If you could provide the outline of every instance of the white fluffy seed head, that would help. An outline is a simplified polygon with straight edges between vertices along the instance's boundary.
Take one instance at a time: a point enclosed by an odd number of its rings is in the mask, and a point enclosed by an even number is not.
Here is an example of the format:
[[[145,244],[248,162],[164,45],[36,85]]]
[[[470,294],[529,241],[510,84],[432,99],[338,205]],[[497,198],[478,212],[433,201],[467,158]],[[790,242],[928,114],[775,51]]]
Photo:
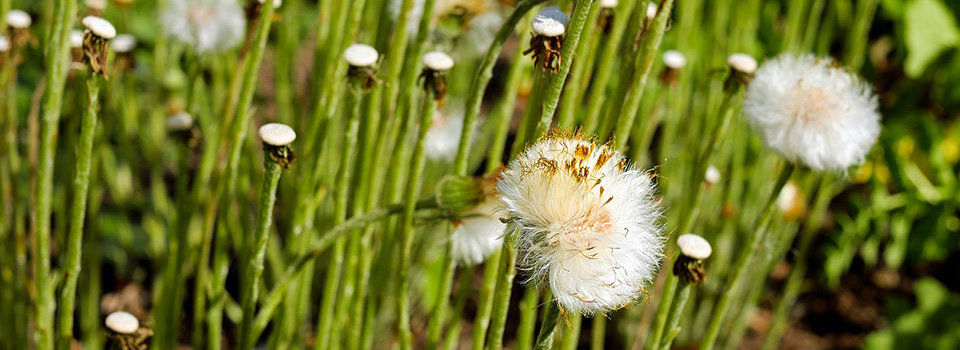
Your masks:
[[[5,52],[9,51],[10,47],[10,42],[8,38],[4,35],[0,35],[0,52]]]
[[[279,8],[282,4],[282,0],[274,0],[273,3],[274,8]],[[261,4],[265,4],[265,0],[259,0],[257,1]]]
[[[115,52],[122,53],[128,53],[132,51],[136,46],[137,42],[134,36],[130,34],[121,34],[111,41],[111,47]]]
[[[108,21],[100,17],[94,16],[87,16],[82,19],[82,23],[85,27],[88,30],[98,37],[105,39],[113,39],[117,35],[115,27]]]
[[[24,29],[29,28],[32,23],[32,19],[30,15],[24,11],[16,9],[12,9],[7,12],[6,18],[7,24],[12,27],[18,29]]]
[[[532,145],[511,162],[502,175],[498,188],[503,204],[504,216],[509,223],[505,233],[516,243],[518,251],[518,266],[529,273],[531,280],[549,285],[559,305],[566,311],[588,314],[603,313],[620,308],[643,296],[643,287],[655,278],[662,256],[664,240],[660,223],[661,209],[652,174],[629,166],[623,155],[605,145],[599,145],[582,139],[551,135]]]
[[[819,59],[811,55],[796,56],[785,54],[765,63],[756,73],[747,88],[743,103],[743,113],[755,131],[759,133],[766,146],[792,161],[799,162],[814,170],[842,171],[861,162],[877,139],[881,128],[878,102],[871,86],[852,73],[836,66],[831,59]]]
[[[437,51],[433,51],[425,54],[422,58],[422,64],[426,67],[433,70],[440,71],[445,71],[451,69],[454,65],[454,61],[452,57],[447,54],[443,52]]]
[[[659,6],[657,5],[655,1],[652,1],[648,3],[646,10],[645,15],[648,20],[651,19],[655,18],[659,10]]]
[[[90,9],[100,11],[106,10],[105,9],[107,5],[106,0],[85,0],[85,6]]]
[[[467,213],[467,217],[459,221],[451,235],[451,255],[458,264],[465,266],[472,266],[481,263],[502,246],[503,242],[505,224],[496,217],[496,211],[501,203],[495,197],[483,202],[474,209]]]
[[[684,55],[680,52],[676,50],[668,50],[664,52],[664,53],[662,58],[665,66],[674,69],[679,69],[683,68],[686,64],[686,59]]]
[[[137,318],[129,312],[122,311],[118,311],[110,314],[106,317],[105,322],[106,327],[115,333],[124,334],[134,334],[139,328],[139,322]]]
[[[363,44],[353,44],[346,49],[343,55],[343,57],[349,65],[356,67],[371,67],[378,61],[379,55],[376,49],[369,45]]]
[[[428,159],[435,161],[452,161],[456,155],[459,144],[463,123],[463,118],[462,113],[454,114],[446,114],[436,111],[433,118],[433,122],[427,132],[424,142],[425,154]]]
[[[721,178],[721,173],[714,165],[710,165],[705,172],[704,176],[704,180],[709,184],[716,184],[720,182]]]
[[[263,142],[269,145],[276,146],[286,146],[292,143],[296,138],[296,133],[290,126],[279,123],[269,123],[259,127],[259,135]]]
[[[193,117],[189,114],[185,112],[179,112],[169,117],[166,122],[166,126],[168,130],[173,131],[181,131],[189,129],[193,126]]]
[[[77,49],[82,48],[83,44],[83,31],[77,30],[72,30],[70,33],[70,38],[69,36],[70,44],[71,48]]]
[[[677,245],[680,251],[685,256],[697,260],[702,260],[708,258],[712,252],[712,248],[709,242],[701,236],[689,233],[681,235],[677,239]]]
[[[548,6],[535,16],[531,24],[534,34],[550,37],[555,37],[564,34],[569,18],[565,13],[555,6]]]
[[[601,8],[611,9],[616,7],[619,3],[619,1],[617,0],[599,0],[599,4]]]
[[[181,42],[190,46],[199,54],[205,54],[225,51],[236,47],[241,41],[245,34],[245,16],[243,10],[236,0],[168,0],[164,12],[160,15],[160,21],[166,34]]]
[[[741,53],[735,53],[728,56],[727,62],[731,69],[735,70],[738,72],[748,74],[753,74],[757,70],[758,64],[756,60],[751,56],[747,54]]]

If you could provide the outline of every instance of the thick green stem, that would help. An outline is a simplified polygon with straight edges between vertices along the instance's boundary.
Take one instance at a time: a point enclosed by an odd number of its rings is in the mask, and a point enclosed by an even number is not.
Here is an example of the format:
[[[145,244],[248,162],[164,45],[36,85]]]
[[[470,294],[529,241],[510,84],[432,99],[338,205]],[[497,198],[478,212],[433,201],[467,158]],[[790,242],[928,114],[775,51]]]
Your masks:
[[[545,132],[549,129],[554,117],[565,82],[570,72],[575,53],[584,27],[588,20],[591,9],[594,4],[595,0],[577,0],[570,22],[567,27],[563,44],[561,51],[561,58],[559,70],[551,79],[544,98],[537,130]]]
[[[680,282],[679,290],[677,289],[670,306],[667,318],[665,331],[662,335],[661,339],[657,341],[658,347],[654,347],[657,349],[669,349],[676,335],[681,330],[678,326],[681,314],[691,293],[692,286],[688,283]]]
[[[611,34],[605,37],[605,41],[598,60],[596,64],[597,70],[593,77],[593,81],[587,96],[583,124],[585,134],[589,135],[595,132],[599,126],[602,106],[607,96],[607,86],[615,69],[614,59],[618,56],[624,33],[627,32],[628,23],[635,19],[634,10],[638,5],[646,8],[646,0],[621,1],[615,10],[616,16]]]
[[[556,302],[555,301],[551,301],[546,304],[547,309],[544,315],[538,335],[535,347],[536,350],[545,350],[552,349],[555,331],[562,315]]]
[[[496,284],[493,305],[493,314],[491,318],[492,322],[489,333],[486,349],[491,349],[496,350],[502,348],[504,330],[509,307],[515,273],[516,253],[512,244],[505,240],[504,245],[501,249],[498,278],[496,280]],[[508,224],[505,233],[513,229]]]
[[[62,349],[69,349],[73,336],[73,324],[77,283],[81,268],[81,248],[90,181],[93,145],[96,132],[99,107],[100,76],[93,72],[89,77],[86,84],[88,97],[86,110],[83,116],[77,142],[73,188],[72,206],[70,216],[70,227],[67,238],[67,249],[64,261],[64,282],[59,299],[58,336],[57,348]]]
[[[675,292],[678,286],[679,280],[670,273],[665,279],[660,295],[662,296],[657,304],[657,311],[652,330],[647,340],[646,345],[646,349],[657,349],[659,342],[662,337],[665,330],[670,309],[674,302]]]
[[[517,331],[515,349],[529,349],[533,342],[534,331],[536,323],[539,298],[539,289],[534,285],[530,285],[525,288],[524,293],[519,305],[520,311],[520,319],[517,327]]]

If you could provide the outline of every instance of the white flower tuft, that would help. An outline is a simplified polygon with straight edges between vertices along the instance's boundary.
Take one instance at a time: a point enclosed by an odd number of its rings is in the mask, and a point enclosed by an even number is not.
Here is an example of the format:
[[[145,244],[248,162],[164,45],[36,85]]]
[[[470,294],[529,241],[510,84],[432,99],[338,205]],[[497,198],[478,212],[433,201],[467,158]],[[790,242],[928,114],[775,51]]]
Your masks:
[[[786,54],[765,63],[756,73],[746,92],[743,104],[743,111],[748,121],[760,135],[767,146],[791,161],[798,161],[815,170],[843,170],[861,162],[877,139],[881,128],[877,98],[871,91],[871,86],[856,76],[836,66],[831,59],[818,59],[811,55],[797,56]]]
[[[9,51],[10,47],[10,42],[8,38],[4,35],[0,35],[0,52],[5,52]]]
[[[127,53],[132,51],[136,46],[137,42],[134,36],[130,34],[119,34],[115,39],[111,41],[111,47],[115,52],[122,53]]]
[[[548,6],[535,16],[531,24],[534,34],[550,37],[555,37],[564,34],[567,25],[569,21],[569,17],[556,6]]]
[[[245,17],[242,9],[236,0],[169,0],[161,17],[161,22],[166,33],[179,41],[191,46],[198,54],[203,54],[226,51],[233,48],[239,44],[245,35]]]
[[[751,56],[747,54],[741,53],[735,53],[728,56],[727,62],[730,67],[735,70],[741,73],[749,74],[753,74],[757,70],[758,64],[756,60]]]
[[[452,57],[445,53],[440,51],[432,51],[425,54],[422,58],[422,64],[426,67],[433,70],[440,71],[445,71],[451,69],[454,65],[454,61]]]
[[[709,242],[701,236],[689,233],[681,235],[677,239],[677,245],[680,251],[683,255],[693,259],[700,260],[708,258],[712,252],[712,248]]]
[[[69,36],[70,44],[71,48],[77,49],[82,48],[83,44],[83,35],[84,37],[83,31],[77,30],[72,30],[70,33],[70,38]]]
[[[6,21],[9,26],[13,28],[20,29],[24,29],[29,28],[32,23],[32,19],[30,15],[24,11],[16,9],[12,9],[8,11],[6,17]]]
[[[720,182],[721,178],[721,174],[719,170],[714,165],[710,165],[705,172],[704,176],[704,180],[709,184],[716,184]]]
[[[451,255],[457,263],[466,266],[471,266],[481,263],[502,246],[505,226],[495,215],[497,209],[501,203],[497,200],[491,199],[483,202],[473,210],[467,213],[468,216],[457,223],[455,228],[451,235]]]
[[[664,240],[660,223],[661,209],[654,182],[650,173],[627,165],[626,157],[606,146],[575,138],[548,136],[530,147],[510,163],[498,185],[506,218],[510,223],[506,233],[516,244],[519,253],[518,266],[529,271],[532,280],[549,285],[560,306],[567,311],[589,314],[602,313],[620,308],[642,297],[644,285],[655,279],[662,256]]]
[[[183,131],[189,129],[193,126],[193,117],[189,114],[185,112],[179,112],[169,117],[166,122],[166,126],[168,130],[173,131]]]
[[[264,143],[273,146],[286,146],[292,143],[296,138],[296,133],[290,126],[279,123],[269,123],[259,127],[259,135]]]
[[[676,50],[668,50],[663,53],[662,58],[665,66],[669,68],[675,69],[679,69],[683,68],[686,64],[686,59],[684,55],[680,52]]]
[[[108,21],[100,17],[94,16],[87,16],[82,19],[82,23],[87,30],[99,37],[105,39],[113,39],[117,34],[114,26]]]
[[[598,5],[602,8],[609,9],[615,8],[619,4],[619,0],[600,0]]]
[[[648,3],[646,10],[645,15],[647,19],[651,19],[655,18],[659,11],[659,7],[656,3],[655,1],[652,1]]]
[[[463,124],[463,114],[457,115],[444,114],[439,111],[435,111],[433,118],[433,122],[427,132],[424,142],[425,154],[428,159],[436,161],[452,161],[457,152]]]
[[[106,0],[85,0],[85,6],[90,9],[100,11],[106,10],[105,9],[107,5]]]
[[[346,49],[343,56],[349,65],[357,67],[369,67],[374,65],[379,59],[379,55],[376,49],[371,46],[364,44],[353,44]]]
[[[135,316],[128,312],[122,311],[118,311],[110,314],[106,317],[105,322],[106,327],[116,333],[123,334],[134,334],[139,328],[139,321]]]

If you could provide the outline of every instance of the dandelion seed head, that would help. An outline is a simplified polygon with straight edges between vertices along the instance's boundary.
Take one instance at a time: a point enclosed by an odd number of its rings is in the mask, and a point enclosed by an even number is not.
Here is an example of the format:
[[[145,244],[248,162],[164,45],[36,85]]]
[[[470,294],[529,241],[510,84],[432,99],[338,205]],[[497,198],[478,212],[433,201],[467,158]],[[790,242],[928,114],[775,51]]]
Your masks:
[[[799,162],[814,170],[841,171],[861,162],[877,139],[880,131],[880,118],[877,99],[870,86],[855,75],[835,66],[831,59],[819,59],[811,55],[797,56],[786,54],[765,63],[757,72],[747,88],[743,103],[743,112],[751,125],[760,135],[766,145],[790,161]]]
[[[463,123],[463,118],[462,113],[453,114],[436,111],[433,117],[433,122],[427,132],[424,142],[425,154],[428,159],[435,161],[452,161],[455,156],[458,149]]]
[[[20,29],[24,29],[29,28],[32,23],[32,19],[30,15],[26,12],[18,9],[12,9],[7,12],[6,19],[7,24],[13,28]]]
[[[98,37],[105,39],[113,39],[117,35],[115,27],[108,21],[100,17],[94,16],[87,16],[82,19],[82,23],[85,27],[85,28]]]
[[[704,180],[709,184],[716,184],[720,182],[721,178],[721,173],[714,165],[710,165],[705,172],[704,176]]]
[[[119,34],[115,39],[111,41],[111,47],[115,52],[120,53],[127,53],[132,51],[136,46],[137,42],[134,36],[130,34]]]
[[[665,66],[674,69],[679,69],[683,68],[686,64],[686,59],[684,55],[680,52],[676,50],[668,50],[664,52],[662,58]]]
[[[602,8],[610,9],[614,8],[619,4],[619,0],[600,0],[598,5]]]
[[[106,327],[115,333],[124,334],[132,334],[139,329],[139,322],[137,318],[129,312],[123,311],[118,311],[110,314],[106,317],[105,322]]]
[[[689,233],[681,235],[677,239],[677,245],[681,253],[682,254],[692,259],[701,260],[708,258],[712,253],[712,248],[709,242],[701,236]]]
[[[751,56],[747,54],[741,53],[735,53],[728,56],[727,62],[730,67],[735,70],[741,73],[749,74],[753,74],[757,70],[758,64],[756,60]]]
[[[556,6],[548,6],[535,16],[531,24],[534,34],[550,37],[555,37],[564,34],[567,25],[569,21],[569,17]]]
[[[100,11],[106,10],[105,9],[107,5],[106,0],[86,0],[85,2],[85,6],[90,9]]]
[[[170,0],[160,17],[163,28],[168,35],[181,42],[190,46],[199,54],[206,54],[226,51],[235,47],[241,42],[245,33],[245,17],[242,9],[236,0]]]
[[[258,133],[263,142],[272,146],[286,146],[292,143],[296,138],[296,133],[290,126],[279,123],[269,123],[260,127]]]
[[[656,3],[655,1],[652,1],[647,4],[645,15],[647,19],[654,19],[659,11],[659,7]]]
[[[467,57],[475,57],[484,54],[494,40],[496,33],[503,24],[503,17],[498,11],[489,11],[477,15],[469,20],[466,30],[456,44],[456,49],[454,53],[458,58]]]
[[[422,64],[426,67],[433,70],[440,71],[445,71],[451,69],[454,65],[454,59],[447,54],[443,52],[437,51],[433,51],[425,54],[422,58]]]
[[[371,46],[364,44],[353,44],[346,49],[342,57],[352,66],[357,67],[371,67],[378,61],[379,55],[376,49]]]
[[[568,311],[592,314],[614,310],[642,297],[645,285],[655,277],[662,257],[663,237],[660,223],[661,209],[652,174],[629,166],[625,157],[609,147],[578,138],[551,135],[532,145],[510,163],[498,185],[505,218],[513,226],[506,231],[516,243],[519,254],[518,265],[529,272],[531,281],[548,284],[559,304]]]
[[[477,265],[485,260],[502,246],[503,242],[505,224],[496,217],[497,208],[502,204],[494,197],[482,203],[466,214],[468,215],[457,223],[450,237],[451,241],[451,255],[458,264],[469,266]]]

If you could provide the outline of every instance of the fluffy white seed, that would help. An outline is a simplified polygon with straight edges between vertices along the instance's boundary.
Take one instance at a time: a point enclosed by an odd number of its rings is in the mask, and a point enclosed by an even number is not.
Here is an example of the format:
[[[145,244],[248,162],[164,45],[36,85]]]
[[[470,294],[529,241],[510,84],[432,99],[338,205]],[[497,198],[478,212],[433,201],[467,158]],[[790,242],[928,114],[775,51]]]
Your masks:
[[[709,184],[716,184],[720,182],[721,178],[721,174],[719,170],[714,166],[710,165],[705,172],[704,179]]]
[[[853,74],[841,68],[836,67],[830,58],[821,59],[810,55],[797,56],[785,54],[767,62],[757,71],[747,88],[743,103],[743,112],[748,122],[760,135],[766,146],[791,161],[799,162],[814,170],[840,171],[860,163],[878,138],[881,129],[877,98],[872,92],[872,87]]]
[[[364,44],[353,44],[346,49],[343,55],[344,59],[352,66],[359,67],[371,67],[378,61],[379,55],[376,49],[371,46]]]
[[[462,113],[452,114],[448,113],[446,114],[436,111],[433,117],[433,122],[427,132],[424,142],[425,154],[428,159],[434,161],[452,161],[456,155],[458,149],[463,123],[463,117]]]
[[[181,42],[190,46],[199,54],[205,54],[225,51],[236,47],[244,37],[246,24],[243,10],[236,0],[168,0],[164,12],[160,15],[160,21],[166,34]]]
[[[166,126],[168,130],[175,131],[181,131],[189,129],[193,126],[193,119],[191,115],[185,112],[179,112],[169,117],[166,122]]]
[[[100,17],[94,16],[87,16],[82,19],[82,23],[85,27],[88,30],[98,37],[105,39],[113,39],[117,35],[115,27],[108,21]]]
[[[24,11],[16,9],[12,9],[7,13],[6,18],[7,24],[12,27],[18,29],[24,29],[29,28],[32,23],[32,19],[29,14]]]
[[[70,44],[71,48],[77,49],[82,48],[83,44],[83,35],[84,37],[83,31],[77,30],[72,30],[70,33],[70,38],[69,36]]]
[[[647,19],[651,19],[655,18],[659,10],[659,8],[655,1],[652,1],[648,3],[646,10],[645,15]]]
[[[689,233],[681,235],[677,239],[677,245],[681,253],[682,254],[692,259],[701,260],[708,258],[712,252],[712,248],[709,242],[701,236]]]
[[[502,246],[503,242],[505,224],[500,221],[495,215],[497,208],[500,204],[499,200],[492,199],[483,202],[475,209],[467,213],[469,215],[458,223],[451,235],[451,255],[457,263],[466,266],[472,266],[481,263]]]
[[[679,69],[683,68],[686,64],[686,59],[684,55],[680,52],[675,50],[668,50],[664,52],[664,53],[662,58],[665,66],[674,69]]]
[[[129,312],[122,311],[118,311],[110,314],[106,317],[105,322],[106,327],[116,333],[123,334],[134,334],[139,328],[139,322],[137,318]]]
[[[115,39],[111,41],[111,47],[115,52],[122,53],[127,53],[132,51],[136,46],[137,42],[134,36],[130,34],[119,34]]]
[[[85,0],[85,6],[90,9],[100,11],[106,10],[105,9],[107,5],[106,0]]]
[[[741,53],[735,53],[727,57],[727,62],[730,67],[735,70],[741,73],[752,74],[757,70],[758,64],[756,60],[751,56],[747,54]]]
[[[10,43],[9,39],[5,36],[4,35],[0,35],[0,52],[5,52],[9,51],[10,47]]]
[[[620,308],[643,296],[643,287],[655,278],[661,260],[664,240],[659,222],[661,209],[651,173],[628,166],[624,156],[609,147],[574,138],[548,137],[531,146],[510,163],[498,185],[506,220],[510,222],[506,232],[516,243],[518,251],[518,266],[529,273],[531,280],[549,285],[559,305],[566,311],[589,314],[602,313]]]
[[[260,127],[259,131],[259,135],[263,142],[269,145],[276,146],[285,146],[291,144],[296,138],[296,133],[291,127],[280,123],[269,123]]]
[[[550,37],[555,37],[564,34],[569,18],[565,13],[555,6],[548,6],[534,17],[531,24],[534,34]]]
[[[440,71],[445,71],[450,69],[454,66],[454,61],[452,57],[443,52],[437,51],[427,52],[422,58],[423,65],[430,69]]]
[[[614,8],[618,5],[619,1],[617,0],[600,0],[599,3],[600,7],[610,9]]]

